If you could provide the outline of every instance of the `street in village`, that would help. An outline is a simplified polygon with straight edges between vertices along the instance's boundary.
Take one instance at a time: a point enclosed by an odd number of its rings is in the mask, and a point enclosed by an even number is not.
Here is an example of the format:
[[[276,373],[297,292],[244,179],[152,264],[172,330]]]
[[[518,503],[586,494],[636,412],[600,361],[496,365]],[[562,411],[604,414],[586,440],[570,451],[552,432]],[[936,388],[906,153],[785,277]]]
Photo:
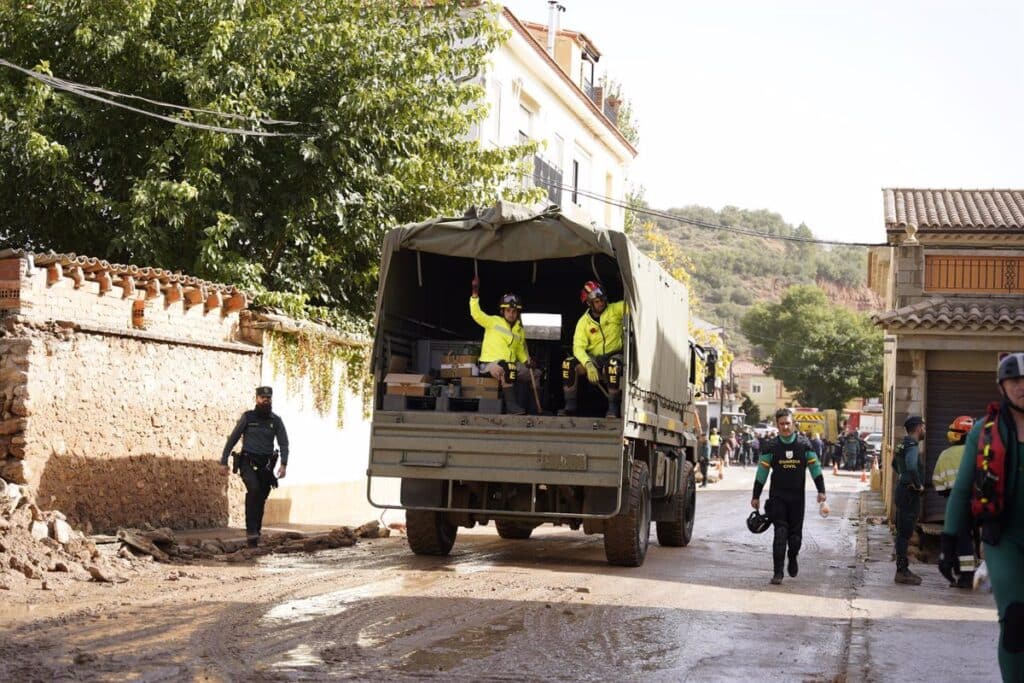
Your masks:
[[[752,535],[745,527],[753,468],[731,467],[722,481],[700,490],[694,538],[687,548],[660,548],[654,540],[642,568],[612,568],[605,561],[601,537],[541,526],[528,541],[501,540],[491,527],[461,531],[450,558],[419,557],[410,553],[402,536],[361,541],[353,547],[296,555],[268,555],[243,564],[156,565],[125,583],[74,583],[64,591],[7,592],[0,607],[0,680],[54,680],[460,680],[845,681],[998,681],[995,657],[997,626],[991,595],[949,589],[933,566],[915,565],[925,582],[919,587],[894,585],[889,529],[878,521],[878,496],[856,477],[826,474],[833,514],[825,520],[816,514],[810,486],[799,577],[769,587],[771,533]]]

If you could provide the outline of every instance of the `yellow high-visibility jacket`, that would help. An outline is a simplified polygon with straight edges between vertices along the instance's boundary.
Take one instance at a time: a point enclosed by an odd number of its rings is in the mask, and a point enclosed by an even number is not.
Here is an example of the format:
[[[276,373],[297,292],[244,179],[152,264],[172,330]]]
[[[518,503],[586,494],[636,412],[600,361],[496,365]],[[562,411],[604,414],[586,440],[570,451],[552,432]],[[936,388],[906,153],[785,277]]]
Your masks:
[[[964,451],[964,444],[950,446],[942,451],[937,459],[933,474],[933,485],[936,491],[939,492],[951,489],[955,481]]]
[[[480,306],[478,297],[471,297],[469,303],[470,312],[473,320],[485,329],[479,360],[482,364],[501,361],[514,362],[525,362],[529,358],[526,345],[524,328],[519,320],[511,327],[501,315],[489,315],[483,312]]]
[[[608,303],[597,322],[590,315],[589,310],[582,315],[578,322],[574,333],[573,344],[573,354],[581,363],[586,364],[594,356],[598,356],[620,352],[623,347],[622,331],[623,327],[623,318],[626,310],[624,301]]]

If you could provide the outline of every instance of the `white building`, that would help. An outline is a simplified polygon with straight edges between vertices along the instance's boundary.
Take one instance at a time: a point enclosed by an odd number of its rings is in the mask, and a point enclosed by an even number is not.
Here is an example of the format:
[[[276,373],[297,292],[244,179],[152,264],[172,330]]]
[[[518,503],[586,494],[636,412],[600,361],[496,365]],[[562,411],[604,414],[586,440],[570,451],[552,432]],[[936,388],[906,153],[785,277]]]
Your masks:
[[[524,22],[503,7],[499,20],[512,37],[492,55],[490,68],[481,78],[490,106],[489,116],[477,133],[482,144],[493,147],[517,144],[529,139],[540,142],[540,149],[534,163],[533,184],[547,189],[550,200],[560,206],[565,214],[580,222],[622,230],[625,211],[598,198],[609,197],[620,203],[625,202],[627,168],[638,152],[616,127],[619,102],[605,95],[596,80],[595,67],[601,54],[591,40],[582,33],[560,29],[557,25],[559,13],[553,6],[549,25]]]

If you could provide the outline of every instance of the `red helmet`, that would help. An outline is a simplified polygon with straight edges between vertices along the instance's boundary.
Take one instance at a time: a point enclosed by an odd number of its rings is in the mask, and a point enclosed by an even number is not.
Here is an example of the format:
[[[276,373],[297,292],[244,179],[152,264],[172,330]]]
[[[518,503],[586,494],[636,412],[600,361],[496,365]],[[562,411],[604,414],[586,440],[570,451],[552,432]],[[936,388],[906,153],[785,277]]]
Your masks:
[[[513,308],[517,310],[522,310],[523,306],[520,297],[513,293],[506,293],[501,298],[499,309]]]
[[[607,303],[607,297],[600,284],[595,281],[587,281],[584,285],[581,291],[580,296],[581,303],[589,304],[597,299],[604,299]]]
[[[964,439],[966,435],[974,427],[974,419],[967,415],[963,415],[955,418],[949,426],[947,433],[947,440],[951,443],[958,443]]]

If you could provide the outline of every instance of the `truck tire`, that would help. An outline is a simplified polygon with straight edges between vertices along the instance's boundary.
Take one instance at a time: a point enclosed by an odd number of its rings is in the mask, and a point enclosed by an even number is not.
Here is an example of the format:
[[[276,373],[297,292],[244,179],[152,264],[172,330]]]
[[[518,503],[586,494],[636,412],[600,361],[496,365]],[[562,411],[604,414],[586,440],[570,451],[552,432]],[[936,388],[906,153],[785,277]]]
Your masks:
[[[651,515],[649,467],[646,462],[635,460],[631,466],[628,492],[626,492],[625,508],[617,515],[607,520],[605,524],[604,543],[607,561],[612,565],[636,567],[643,564],[649,542]]]
[[[457,526],[448,522],[443,513],[432,511],[407,510],[406,515],[406,527],[408,544],[413,552],[418,555],[445,556],[449,554],[454,544],[457,533]]]
[[[695,514],[696,496],[696,489],[694,467],[692,463],[685,462],[681,474],[680,489],[671,500],[673,515],[672,521],[656,521],[657,538],[661,546],[684,547],[691,541]]]
[[[506,520],[495,520],[495,525],[499,536],[504,539],[515,539],[522,540],[530,538],[532,532],[535,527],[531,524]]]

